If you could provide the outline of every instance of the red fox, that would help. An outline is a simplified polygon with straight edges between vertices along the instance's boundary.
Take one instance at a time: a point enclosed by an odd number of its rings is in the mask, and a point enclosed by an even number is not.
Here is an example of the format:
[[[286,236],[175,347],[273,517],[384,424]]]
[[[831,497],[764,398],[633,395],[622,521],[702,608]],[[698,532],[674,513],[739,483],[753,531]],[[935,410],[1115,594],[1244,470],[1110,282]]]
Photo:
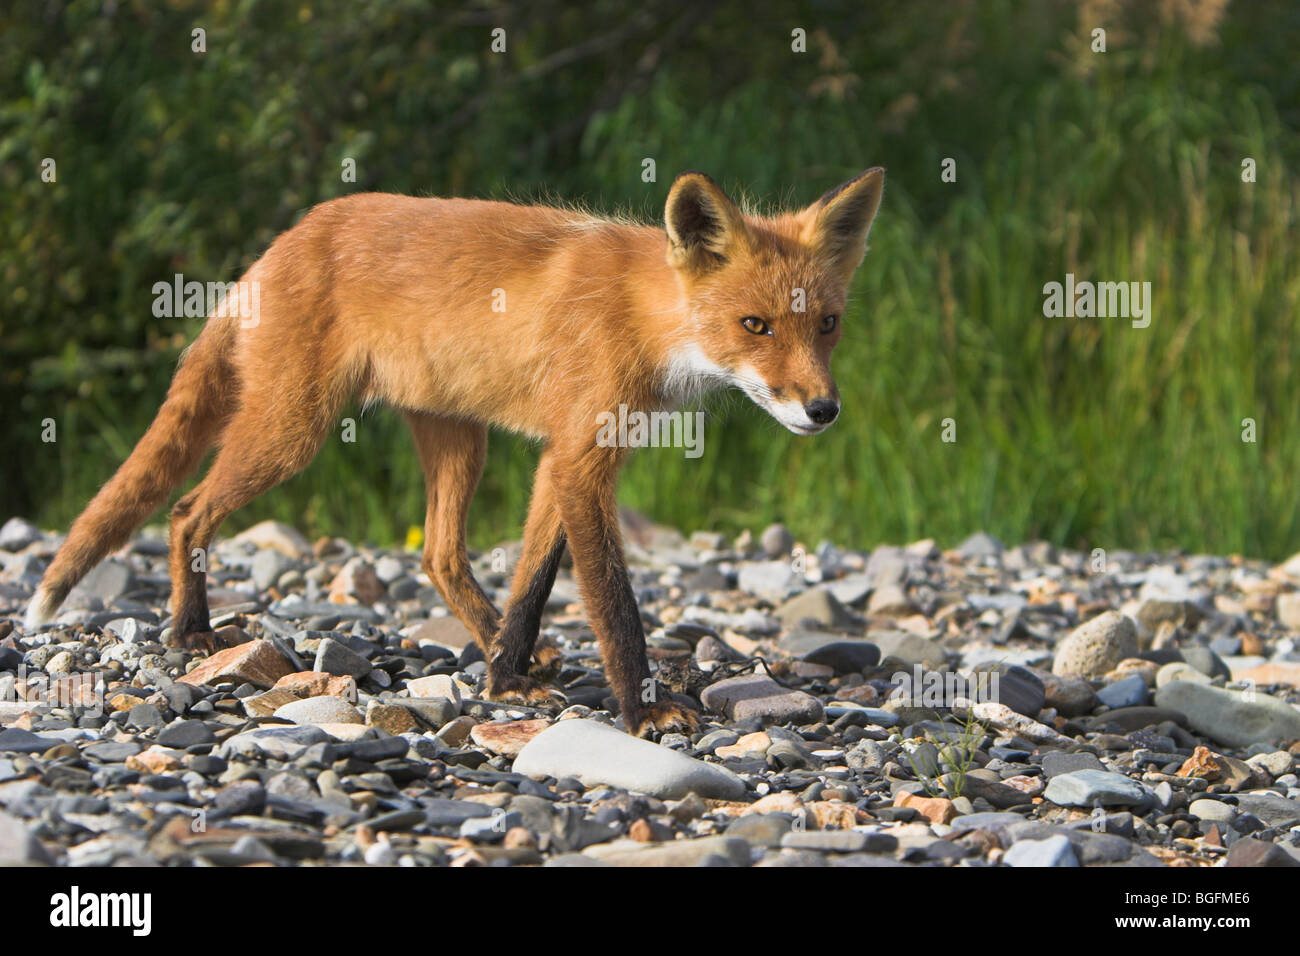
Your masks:
[[[615,498],[616,477],[628,450],[597,443],[598,417],[619,407],[659,411],[718,387],[737,386],[785,427],[800,435],[815,435],[836,420],[841,402],[830,369],[851,277],[865,256],[867,236],[882,195],[884,169],[868,169],[800,211],[762,218],[742,211],[706,174],[685,171],[669,188],[663,228],[611,221],[573,210],[487,201],[360,194],[320,204],[276,241],[242,278],[260,292],[260,319],[252,324],[226,310],[213,312],[180,363],[158,415],[127,459],[78,517],[35,593],[25,619],[29,630],[48,622],[74,585],[153,513],[216,445],[215,459],[205,478],[171,510],[172,643],[180,647],[213,649],[204,575],[195,561],[230,514],[307,466],[323,444],[347,400],[384,401],[402,412],[415,439],[428,493],[422,568],[485,652],[492,699],[546,703],[554,693],[528,674],[543,612],[566,542],[626,729],[635,734],[696,727],[695,715],[659,689],[650,675],[642,624],[624,563]],[[504,618],[474,579],[465,545],[466,512],[483,467],[490,424],[543,441],[519,560]]]

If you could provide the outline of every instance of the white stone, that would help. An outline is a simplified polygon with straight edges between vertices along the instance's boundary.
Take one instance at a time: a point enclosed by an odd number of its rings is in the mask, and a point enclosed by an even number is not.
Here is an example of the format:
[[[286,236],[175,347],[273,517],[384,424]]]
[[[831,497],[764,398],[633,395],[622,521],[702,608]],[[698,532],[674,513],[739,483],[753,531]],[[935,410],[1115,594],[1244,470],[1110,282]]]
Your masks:
[[[328,695],[323,695],[294,701],[283,705],[274,712],[275,717],[291,721],[297,724],[347,723],[360,724],[364,721],[357,709],[339,697]]]
[[[588,787],[605,785],[668,799],[680,798],[692,792],[706,798],[739,799],[745,792],[745,784],[738,776],[724,768],[704,763],[645,740],[633,737],[607,725],[593,721],[577,719],[558,722],[526,744],[512,766],[515,773],[556,777],[574,777]]]

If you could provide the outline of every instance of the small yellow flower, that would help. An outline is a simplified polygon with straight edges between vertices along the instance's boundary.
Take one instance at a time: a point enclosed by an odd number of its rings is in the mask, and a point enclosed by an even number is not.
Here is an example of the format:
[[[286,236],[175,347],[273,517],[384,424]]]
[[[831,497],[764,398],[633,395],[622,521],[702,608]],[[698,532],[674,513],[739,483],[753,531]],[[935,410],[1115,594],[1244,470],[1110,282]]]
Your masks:
[[[419,526],[411,526],[408,530],[406,537],[405,545],[408,550],[417,551],[422,548],[424,540],[424,535],[423,528]]]

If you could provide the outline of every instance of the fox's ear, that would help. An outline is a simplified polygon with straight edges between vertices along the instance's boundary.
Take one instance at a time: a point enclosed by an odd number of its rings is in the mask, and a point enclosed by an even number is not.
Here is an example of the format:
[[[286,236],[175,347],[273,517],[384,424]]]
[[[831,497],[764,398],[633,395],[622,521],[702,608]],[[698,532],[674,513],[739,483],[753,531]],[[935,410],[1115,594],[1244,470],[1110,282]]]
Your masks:
[[[747,233],[743,215],[713,179],[700,172],[684,172],[675,179],[668,196],[665,212],[665,224],[669,242],[668,261],[676,267],[704,271],[722,264],[744,239]]]
[[[806,221],[804,239],[819,255],[830,259],[838,269],[849,275],[860,265],[866,251],[866,240],[881,199],[885,170],[881,167],[873,167],[829,191],[802,213]]]

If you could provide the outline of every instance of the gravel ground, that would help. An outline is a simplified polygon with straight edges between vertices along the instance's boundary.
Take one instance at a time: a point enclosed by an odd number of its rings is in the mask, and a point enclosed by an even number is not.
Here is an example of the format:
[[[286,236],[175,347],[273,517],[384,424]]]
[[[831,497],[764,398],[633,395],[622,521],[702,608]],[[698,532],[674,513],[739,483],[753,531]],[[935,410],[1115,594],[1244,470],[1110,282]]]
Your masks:
[[[483,657],[407,551],[361,548],[334,538],[311,543],[291,528],[267,522],[215,546],[209,558],[209,603],[225,649],[210,658],[167,647],[165,541],[148,532],[92,572],[45,631],[24,633],[20,614],[61,538],[13,518],[0,531],[0,865],[268,865],[1161,866],[1300,866],[1300,644],[1300,555],[1279,566],[1227,557],[1063,551],[1038,543],[1009,548],[981,533],[948,552],[927,541],[861,553],[826,543],[806,549],[781,525],[733,541],[712,532],[684,536],[628,515],[624,532],[656,677],[701,712],[701,732],[642,741],[623,734],[570,569],[561,569],[542,632],[563,654],[556,684],[568,701],[551,712],[483,700]],[[476,560],[479,578],[501,607],[517,543]]]

